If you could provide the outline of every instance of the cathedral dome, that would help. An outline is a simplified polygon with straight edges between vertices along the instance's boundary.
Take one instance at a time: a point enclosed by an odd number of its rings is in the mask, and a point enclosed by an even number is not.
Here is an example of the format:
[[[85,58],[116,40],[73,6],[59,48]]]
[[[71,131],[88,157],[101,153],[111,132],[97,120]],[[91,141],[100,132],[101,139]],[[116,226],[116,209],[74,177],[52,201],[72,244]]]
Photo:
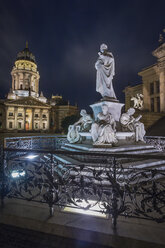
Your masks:
[[[17,54],[17,58],[16,61],[19,60],[25,60],[30,61],[36,64],[35,56],[31,53],[28,47],[28,43],[26,41],[26,48],[22,50],[22,51]]]

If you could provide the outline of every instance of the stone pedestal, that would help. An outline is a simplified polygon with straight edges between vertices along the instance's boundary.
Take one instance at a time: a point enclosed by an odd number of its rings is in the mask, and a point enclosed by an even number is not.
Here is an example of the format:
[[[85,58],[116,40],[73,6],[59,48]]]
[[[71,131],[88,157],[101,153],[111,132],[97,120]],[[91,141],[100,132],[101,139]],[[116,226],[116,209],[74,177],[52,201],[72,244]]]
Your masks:
[[[109,109],[109,113],[111,113],[115,120],[115,121],[119,122],[119,121],[121,114],[121,110],[124,105],[123,103],[119,103],[116,99],[116,101],[107,100],[104,100],[100,101],[96,103],[90,105],[91,109],[92,108],[94,115],[94,117],[95,121],[99,112],[102,112],[101,106],[104,104],[106,104],[107,105]]]

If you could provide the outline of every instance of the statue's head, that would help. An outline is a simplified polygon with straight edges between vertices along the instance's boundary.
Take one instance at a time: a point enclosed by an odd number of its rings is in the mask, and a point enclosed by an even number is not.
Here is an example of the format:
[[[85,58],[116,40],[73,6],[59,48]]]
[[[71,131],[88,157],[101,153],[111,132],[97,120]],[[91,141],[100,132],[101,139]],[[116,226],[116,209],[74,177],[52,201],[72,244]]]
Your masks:
[[[107,45],[103,43],[103,44],[100,45],[100,52],[103,53],[107,51],[108,50],[108,46]]]
[[[135,109],[133,108],[129,108],[127,112],[128,114],[128,115],[132,116],[135,112]]]
[[[102,111],[105,116],[109,111],[107,110],[109,110],[107,105],[105,104],[103,104],[102,107]]]
[[[82,109],[80,112],[81,117],[82,116],[85,116],[87,113],[85,109]]]

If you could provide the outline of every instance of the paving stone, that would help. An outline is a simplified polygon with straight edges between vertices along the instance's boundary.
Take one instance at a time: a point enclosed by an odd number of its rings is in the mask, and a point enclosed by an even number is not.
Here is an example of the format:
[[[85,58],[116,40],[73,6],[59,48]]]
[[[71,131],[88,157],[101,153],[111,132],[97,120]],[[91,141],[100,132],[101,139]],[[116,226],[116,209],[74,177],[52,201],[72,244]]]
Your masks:
[[[6,225],[2,224],[0,224],[0,248],[106,248],[106,246],[104,246],[92,243],[70,239],[54,235],[47,234],[30,230],[20,228]]]

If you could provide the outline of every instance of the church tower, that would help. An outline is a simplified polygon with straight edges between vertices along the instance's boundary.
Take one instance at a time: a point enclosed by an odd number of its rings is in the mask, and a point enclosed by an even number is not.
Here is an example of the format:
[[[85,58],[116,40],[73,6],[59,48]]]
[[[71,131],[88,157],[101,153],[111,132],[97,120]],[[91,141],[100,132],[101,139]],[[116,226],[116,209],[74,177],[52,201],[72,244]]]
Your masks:
[[[8,95],[8,99],[18,99],[24,97],[33,96],[31,97],[38,98],[39,96],[39,82],[40,76],[38,71],[36,62],[35,57],[30,51],[28,47],[28,43],[26,41],[26,48],[17,54],[17,57],[15,63],[11,72],[12,80],[12,88],[9,93]]]

